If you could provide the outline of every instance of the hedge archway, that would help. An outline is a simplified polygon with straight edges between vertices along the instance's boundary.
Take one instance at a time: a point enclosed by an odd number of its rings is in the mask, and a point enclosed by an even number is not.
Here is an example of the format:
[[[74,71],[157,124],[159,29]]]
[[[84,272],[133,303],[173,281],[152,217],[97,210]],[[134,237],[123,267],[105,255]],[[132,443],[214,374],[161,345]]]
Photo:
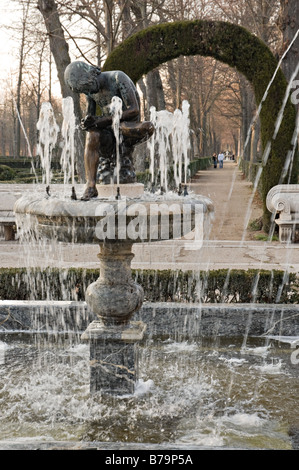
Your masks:
[[[122,70],[136,83],[142,76],[163,63],[181,56],[199,55],[212,57],[236,69],[246,77],[253,86],[257,105],[260,103],[277,67],[277,61],[267,46],[259,39],[244,28],[231,23],[199,20],[193,21],[183,21],[161,24],[150,27],[128,38],[109,55],[102,70]],[[293,149],[292,144],[293,134],[296,124],[296,110],[288,99],[279,131],[274,140],[273,136],[276,120],[283,102],[287,86],[287,82],[280,68],[269,90],[267,97],[263,103],[260,114],[261,124],[261,141],[263,150],[267,149],[267,144],[271,142],[271,149],[263,170],[261,178],[262,186],[262,195],[264,206],[264,224],[265,228],[269,227],[270,215],[266,208],[266,197],[269,190],[280,181],[281,175],[288,152]],[[293,167],[291,182],[297,182],[297,150]]]

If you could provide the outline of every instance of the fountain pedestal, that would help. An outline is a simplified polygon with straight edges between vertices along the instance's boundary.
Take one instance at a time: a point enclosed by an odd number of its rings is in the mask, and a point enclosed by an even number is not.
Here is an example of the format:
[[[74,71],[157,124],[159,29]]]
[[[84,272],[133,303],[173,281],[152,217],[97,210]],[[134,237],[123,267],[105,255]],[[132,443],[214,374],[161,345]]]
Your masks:
[[[92,312],[98,316],[105,325],[112,325],[125,323],[131,318],[132,314],[142,306],[143,300],[143,289],[133,281],[131,273],[131,261],[134,256],[132,249],[133,242],[129,240],[114,240],[100,243],[100,252],[98,256],[100,260],[100,275],[98,280],[88,286],[85,297],[86,301]]]
[[[142,340],[145,332],[146,326],[143,322],[131,322],[121,325],[117,324],[108,326],[101,321],[93,321],[88,327],[81,337],[82,341],[88,341],[90,345],[90,393],[99,392],[118,395],[129,394],[134,393],[136,382],[138,378],[138,342]]]
[[[90,343],[90,389],[91,393],[97,392],[119,394],[133,393],[138,375],[138,342],[142,340],[146,326],[143,322],[131,322],[130,319],[135,311],[141,307],[143,300],[143,289],[133,281],[131,274],[131,261],[133,257],[132,244],[129,240],[122,241],[104,241],[100,245],[100,275],[97,281],[88,286],[86,293],[86,301],[92,312],[98,316],[98,320],[93,321],[82,335],[81,339]]]

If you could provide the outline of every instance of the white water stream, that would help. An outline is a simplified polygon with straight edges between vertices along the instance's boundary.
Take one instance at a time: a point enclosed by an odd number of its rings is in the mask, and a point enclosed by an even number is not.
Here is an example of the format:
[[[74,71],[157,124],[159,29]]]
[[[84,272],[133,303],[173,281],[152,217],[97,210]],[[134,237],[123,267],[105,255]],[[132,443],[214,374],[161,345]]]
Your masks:
[[[68,97],[63,99],[62,106],[63,118],[63,122],[61,132],[63,143],[61,158],[61,166],[64,176],[64,184],[71,183],[73,187],[75,184],[75,142],[74,142],[76,126],[76,121],[74,111],[74,106],[72,97]]]
[[[37,153],[40,157],[41,166],[43,171],[42,182],[48,185],[51,183],[52,174],[51,167],[53,148],[54,150],[57,140],[58,136],[59,128],[56,122],[54,114],[53,109],[50,103],[46,102],[42,104],[41,109],[39,120],[37,124],[37,128],[39,132],[39,136],[37,149]]]
[[[169,181],[170,177],[169,170],[173,169],[173,178],[177,189],[180,184],[187,184],[188,180],[188,167],[190,159],[189,155],[190,147],[190,126],[189,111],[190,105],[185,99],[182,104],[182,110],[177,109],[172,113],[166,110],[156,111],[156,107],[151,107],[150,112],[150,120],[154,125],[156,130],[153,136],[149,140],[147,145],[149,150],[150,158],[150,171],[152,183],[155,183],[155,174],[158,168],[159,174],[160,186],[166,193],[169,189]]]
[[[112,126],[114,134],[116,141],[116,169],[115,167],[117,185],[119,185],[120,179],[120,146],[122,137],[120,131],[120,122],[122,115],[122,101],[119,97],[115,96],[112,99],[110,106],[110,110],[112,117]]]

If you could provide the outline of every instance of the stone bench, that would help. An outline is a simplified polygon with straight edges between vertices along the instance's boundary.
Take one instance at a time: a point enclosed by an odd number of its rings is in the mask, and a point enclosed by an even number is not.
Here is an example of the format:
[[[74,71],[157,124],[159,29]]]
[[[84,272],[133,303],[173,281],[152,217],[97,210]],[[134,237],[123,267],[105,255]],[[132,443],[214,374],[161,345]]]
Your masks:
[[[4,230],[4,237],[6,241],[13,240],[15,239],[16,226],[15,225],[15,217],[13,212],[11,211],[0,211],[0,226],[3,226]]]
[[[4,237],[6,241],[13,240],[15,239],[16,227],[14,209],[14,205],[17,199],[19,199],[25,192],[31,192],[37,188],[31,184],[8,184],[2,183],[0,186],[0,224],[4,229]],[[66,190],[66,193],[71,195],[71,185],[55,184],[50,186],[51,193],[54,195],[63,191]],[[37,186],[41,194],[46,193],[46,184],[41,184]],[[79,192],[82,193],[85,185],[81,184],[77,184],[76,187]]]
[[[275,186],[267,193],[266,203],[267,209],[278,217],[275,219],[275,223],[279,226],[279,241],[282,243],[287,243],[291,242],[294,243],[299,241],[299,236],[298,232],[299,228],[299,184],[284,184]]]
[[[15,203],[17,199],[21,197],[22,193],[20,192],[14,192],[12,187],[11,191],[5,190],[0,190],[0,224],[4,229],[4,237],[6,241],[14,240],[16,231],[15,215],[13,209]]]

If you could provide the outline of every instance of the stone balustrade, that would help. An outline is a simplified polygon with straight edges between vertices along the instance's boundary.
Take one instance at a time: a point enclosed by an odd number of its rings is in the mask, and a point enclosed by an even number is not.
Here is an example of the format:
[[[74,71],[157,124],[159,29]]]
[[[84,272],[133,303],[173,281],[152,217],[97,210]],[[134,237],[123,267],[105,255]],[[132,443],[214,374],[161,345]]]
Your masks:
[[[283,184],[274,186],[268,193],[266,200],[267,209],[272,213],[276,215],[275,222],[279,227],[279,239],[281,243],[294,243],[299,241],[299,184]]]

